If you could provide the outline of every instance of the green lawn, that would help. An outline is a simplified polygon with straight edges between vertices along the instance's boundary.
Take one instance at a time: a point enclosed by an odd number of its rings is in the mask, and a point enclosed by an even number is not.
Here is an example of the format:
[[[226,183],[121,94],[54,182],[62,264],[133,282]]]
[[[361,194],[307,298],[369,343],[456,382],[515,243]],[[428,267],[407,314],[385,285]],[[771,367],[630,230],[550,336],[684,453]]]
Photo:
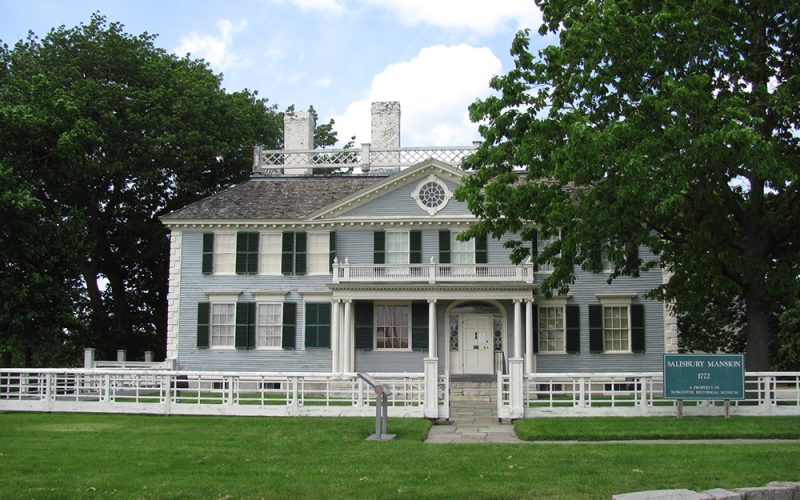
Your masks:
[[[352,498],[508,498],[606,498],[615,493],[649,489],[759,486],[774,480],[799,480],[800,444],[738,445],[432,445],[423,443],[429,424],[424,420],[390,419],[390,430],[400,437],[393,442],[364,442],[374,425],[374,419],[190,417],[120,415],[0,413],[0,498]]]
[[[800,417],[751,417],[738,416],[728,419],[717,417],[686,417],[679,419],[672,417],[619,417],[597,418],[543,418],[529,419],[516,422],[515,430],[519,438],[525,440],[568,440],[695,439],[753,438],[762,439],[800,439]]]

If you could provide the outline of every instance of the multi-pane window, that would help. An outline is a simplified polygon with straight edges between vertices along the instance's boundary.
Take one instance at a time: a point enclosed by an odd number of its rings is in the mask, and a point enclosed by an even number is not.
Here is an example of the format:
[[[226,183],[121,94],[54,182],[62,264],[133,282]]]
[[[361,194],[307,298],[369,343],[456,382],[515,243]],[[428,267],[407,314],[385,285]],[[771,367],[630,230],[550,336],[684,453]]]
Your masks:
[[[307,270],[307,233],[303,232],[284,232],[282,235],[282,253],[281,272],[285,275],[305,275]]]
[[[453,231],[451,234],[451,246],[450,250],[451,254],[451,264],[475,264],[475,238],[465,241],[460,241],[457,237],[459,233]]]
[[[628,306],[603,306],[603,347],[604,351],[615,351],[628,352],[630,348],[629,340],[630,336]]]
[[[406,231],[391,231],[386,233],[386,264],[409,264],[409,233]]]
[[[556,242],[561,238],[558,233],[547,238],[543,238],[539,237],[537,241],[537,246],[538,254],[541,254],[547,247]],[[550,263],[546,263],[538,265],[538,270],[542,272],[549,272],[553,271],[554,266]]]
[[[281,347],[282,331],[282,304],[278,303],[259,303],[257,306],[256,323],[256,347]]]
[[[215,233],[214,238],[213,269],[214,274],[234,274],[235,270],[236,254],[236,233]]]
[[[261,236],[259,263],[259,272],[262,274],[281,274],[282,241],[282,233],[278,232],[263,232]]]
[[[331,328],[331,303],[309,303],[305,303],[305,348],[330,348]]]
[[[375,349],[401,349],[406,350],[410,348],[410,309],[409,305],[378,305],[376,308],[376,324]]]
[[[211,308],[210,339],[210,345],[213,347],[233,347],[235,338],[235,323],[236,303],[212,303]]]
[[[539,306],[539,352],[565,352],[565,331],[564,308],[560,306]]]
[[[330,234],[327,232],[309,232],[307,241],[308,249],[308,274],[330,274]]]

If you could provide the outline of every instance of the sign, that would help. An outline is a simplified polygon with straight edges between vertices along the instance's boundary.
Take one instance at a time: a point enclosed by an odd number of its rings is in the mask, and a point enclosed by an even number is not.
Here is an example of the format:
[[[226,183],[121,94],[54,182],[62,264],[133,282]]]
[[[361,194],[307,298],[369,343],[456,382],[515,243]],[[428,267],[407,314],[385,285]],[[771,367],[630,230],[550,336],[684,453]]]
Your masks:
[[[663,361],[663,395],[664,399],[689,400],[745,400],[744,387],[744,358],[742,354],[726,354],[706,355],[684,354],[665,354]]]

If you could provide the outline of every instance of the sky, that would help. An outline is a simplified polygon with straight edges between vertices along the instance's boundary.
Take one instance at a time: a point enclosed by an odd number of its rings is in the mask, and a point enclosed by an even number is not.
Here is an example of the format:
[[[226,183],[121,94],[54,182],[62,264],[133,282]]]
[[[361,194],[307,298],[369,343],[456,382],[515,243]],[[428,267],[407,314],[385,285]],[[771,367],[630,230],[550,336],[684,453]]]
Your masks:
[[[290,105],[302,111],[313,105],[324,123],[333,118],[341,143],[355,136],[355,143],[370,142],[370,101],[395,100],[401,103],[401,146],[446,146],[467,145],[480,138],[476,124],[469,121],[467,107],[477,99],[490,95],[489,79],[514,68],[509,50],[516,31],[531,27],[533,51],[557,40],[536,34],[542,16],[531,0],[159,0],[0,0],[0,40],[11,46],[32,31],[42,38],[51,28],[62,25],[70,27],[89,22],[92,12],[101,12],[108,20],[123,23],[127,32],[135,35],[145,32],[158,35],[156,45],[172,53],[207,60],[214,72],[223,74],[223,85],[229,92],[248,88],[284,110]]]

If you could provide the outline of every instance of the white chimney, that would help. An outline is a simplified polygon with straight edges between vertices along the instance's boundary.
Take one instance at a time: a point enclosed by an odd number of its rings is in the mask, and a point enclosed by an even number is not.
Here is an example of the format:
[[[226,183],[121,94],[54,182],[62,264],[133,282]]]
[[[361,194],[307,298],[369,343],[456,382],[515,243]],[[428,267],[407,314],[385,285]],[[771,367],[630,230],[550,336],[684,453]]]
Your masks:
[[[314,136],[315,124],[313,119],[309,112],[302,112],[294,111],[284,113],[284,151],[290,152],[295,151],[308,151],[314,149]],[[284,164],[284,173],[288,175],[311,175],[313,169],[311,165],[311,159],[309,154],[291,154],[286,156]]]
[[[396,168],[400,166],[400,103],[396,101],[385,101],[383,102],[372,102],[371,107],[371,150],[375,159],[374,164],[378,167]],[[381,150],[394,150],[390,152],[381,152]]]

